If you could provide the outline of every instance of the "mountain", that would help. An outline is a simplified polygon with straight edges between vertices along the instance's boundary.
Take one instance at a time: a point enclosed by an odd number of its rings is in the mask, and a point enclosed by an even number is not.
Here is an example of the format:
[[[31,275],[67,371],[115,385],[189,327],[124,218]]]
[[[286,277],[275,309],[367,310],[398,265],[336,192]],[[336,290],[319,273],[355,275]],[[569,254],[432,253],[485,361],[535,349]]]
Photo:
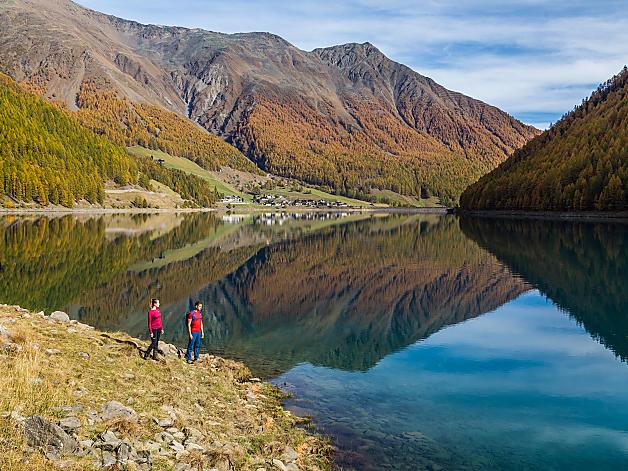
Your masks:
[[[538,132],[496,108],[447,89],[403,65],[393,62],[371,44],[350,44],[306,52],[269,33],[225,34],[187,28],[144,25],[95,12],[66,0],[11,0],[0,5],[0,69],[48,98],[65,103],[70,109],[91,109],[88,125],[105,133],[112,133],[111,109],[119,109],[115,114],[123,129],[129,127],[129,117],[146,124],[140,115],[156,116],[156,112],[138,113],[137,108],[155,107],[179,114],[235,145],[261,169],[332,189],[336,193],[365,196],[374,189],[387,189],[406,194],[440,197],[445,203],[454,203],[465,187],[498,164]],[[168,123],[158,118],[151,126],[154,146],[162,147],[155,128],[168,127]],[[96,98],[105,99],[107,112],[98,113],[99,106],[85,106]],[[245,165],[236,157],[231,158],[231,165]]]
[[[460,202],[464,209],[548,210],[578,211],[582,210],[619,211],[628,209],[628,70],[625,66],[619,74],[600,86],[594,93],[547,131],[531,141],[492,172],[486,175],[464,192]]]

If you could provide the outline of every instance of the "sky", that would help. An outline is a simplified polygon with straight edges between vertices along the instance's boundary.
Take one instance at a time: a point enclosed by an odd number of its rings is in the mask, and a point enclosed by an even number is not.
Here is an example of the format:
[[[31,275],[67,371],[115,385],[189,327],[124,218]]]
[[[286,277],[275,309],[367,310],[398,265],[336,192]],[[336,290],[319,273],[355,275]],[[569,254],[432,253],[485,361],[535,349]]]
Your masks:
[[[265,31],[277,34],[304,50],[352,42],[371,42],[392,59],[407,65],[423,75],[429,76],[444,86],[497,106],[525,122],[543,129],[556,120],[628,63],[628,0],[334,0],[235,0],[223,1],[189,0],[77,0],[80,4],[107,13],[145,23],[194,27],[227,33]]]

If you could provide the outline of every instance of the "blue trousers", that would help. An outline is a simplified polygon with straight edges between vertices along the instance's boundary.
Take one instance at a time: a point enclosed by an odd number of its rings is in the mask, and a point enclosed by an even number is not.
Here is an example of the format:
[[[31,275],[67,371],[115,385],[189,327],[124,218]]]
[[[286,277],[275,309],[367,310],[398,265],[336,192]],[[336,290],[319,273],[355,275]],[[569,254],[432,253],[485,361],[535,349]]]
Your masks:
[[[194,358],[196,361],[199,357],[199,349],[201,341],[201,332],[192,332],[192,337],[189,341],[185,357],[188,361],[192,359],[192,350],[194,353]]]

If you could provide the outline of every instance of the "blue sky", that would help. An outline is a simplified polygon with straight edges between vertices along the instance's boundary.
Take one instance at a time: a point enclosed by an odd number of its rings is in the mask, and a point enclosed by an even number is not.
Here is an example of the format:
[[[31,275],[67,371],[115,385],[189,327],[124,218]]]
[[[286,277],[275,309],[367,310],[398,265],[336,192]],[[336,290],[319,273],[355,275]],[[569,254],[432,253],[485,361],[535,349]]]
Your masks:
[[[306,50],[349,42],[371,42],[393,59],[406,65],[446,86],[497,106],[526,122],[543,128],[577,104],[599,84],[618,72],[628,61],[628,0],[622,0],[361,0],[336,1],[310,0],[241,0],[219,1],[187,0],[79,0],[80,4],[108,13],[142,22],[203,28],[223,32],[267,31],[280,35],[298,47]]]

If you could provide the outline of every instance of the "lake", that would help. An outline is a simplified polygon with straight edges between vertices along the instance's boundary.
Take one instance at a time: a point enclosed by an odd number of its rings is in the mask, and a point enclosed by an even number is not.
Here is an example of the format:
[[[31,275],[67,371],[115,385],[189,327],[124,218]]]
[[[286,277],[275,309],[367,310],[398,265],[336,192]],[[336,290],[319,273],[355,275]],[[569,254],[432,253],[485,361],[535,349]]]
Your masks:
[[[105,330],[120,330],[146,339],[146,310],[151,297],[160,297],[167,341],[185,345],[184,314],[198,298],[206,307],[204,350],[244,361],[254,373],[293,393],[285,406],[299,415],[311,416],[318,430],[331,436],[338,450],[335,461],[343,469],[456,470],[628,470],[628,224],[471,218],[430,214],[162,214],[128,215],[0,218],[0,301],[36,310],[64,310],[75,318]]]

